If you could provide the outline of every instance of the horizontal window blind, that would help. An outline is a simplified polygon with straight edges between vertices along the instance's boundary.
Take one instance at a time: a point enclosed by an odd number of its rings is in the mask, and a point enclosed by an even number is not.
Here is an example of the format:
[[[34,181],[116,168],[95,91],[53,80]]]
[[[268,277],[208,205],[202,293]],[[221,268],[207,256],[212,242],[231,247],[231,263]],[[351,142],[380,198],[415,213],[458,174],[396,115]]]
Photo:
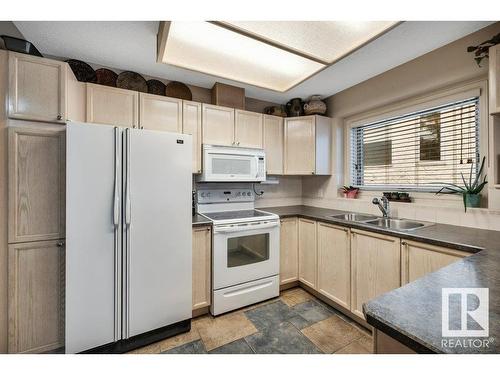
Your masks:
[[[443,183],[463,184],[461,173],[468,178],[472,164],[474,176],[479,157],[479,97],[469,99],[352,128],[351,133],[351,185],[363,188],[413,189],[424,191],[433,191],[441,187]]]

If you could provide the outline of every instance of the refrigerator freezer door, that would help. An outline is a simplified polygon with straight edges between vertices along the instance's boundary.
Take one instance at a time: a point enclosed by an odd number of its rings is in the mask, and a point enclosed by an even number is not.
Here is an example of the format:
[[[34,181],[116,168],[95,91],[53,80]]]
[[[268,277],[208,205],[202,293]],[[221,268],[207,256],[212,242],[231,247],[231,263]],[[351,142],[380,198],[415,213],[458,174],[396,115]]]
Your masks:
[[[127,336],[130,337],[191,318],[192,308],[192,296],[191,197],[192,185],[191,162],[191,136],[181,134],[144,130],[128,129],[130,160],[128,179],[124,186],[130,186],[130,224],[127,229],[126,268],[126,279],[125,288]]]
[[[67,125],[66,218],[66,272],[65,347],[67,353],[79,352],[121,339],[119,330],[121,302],[120,279],[121,245],[120,241],[121,225],[121,137],[119,128],[86,124],[70,123]]]

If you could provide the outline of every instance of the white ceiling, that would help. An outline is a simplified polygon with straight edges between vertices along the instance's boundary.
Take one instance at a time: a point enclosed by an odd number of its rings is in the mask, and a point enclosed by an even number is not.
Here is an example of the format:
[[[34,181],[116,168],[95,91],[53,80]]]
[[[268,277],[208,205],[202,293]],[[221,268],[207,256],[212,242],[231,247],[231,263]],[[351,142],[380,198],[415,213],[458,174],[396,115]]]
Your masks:
[[[27,40],[32,41],[43,54],[78,59],[91,63],[123,70],[131,70],[147,75],[209,88],[217,81],[237,85],[246,89],[246,96],[279,103],[285,102],[294,97],[307,97],[313,94],[319,94],[325,97],[334,94],[469,34],[492,23],[481,21],[418,21],[404,22],[374,41],[368,44],[287,92],[281,93],[156,62],[156,35],[158,31],[158,22],[115,21],[111,22],[93,21],[63,22],[15,21],[14,23]]]

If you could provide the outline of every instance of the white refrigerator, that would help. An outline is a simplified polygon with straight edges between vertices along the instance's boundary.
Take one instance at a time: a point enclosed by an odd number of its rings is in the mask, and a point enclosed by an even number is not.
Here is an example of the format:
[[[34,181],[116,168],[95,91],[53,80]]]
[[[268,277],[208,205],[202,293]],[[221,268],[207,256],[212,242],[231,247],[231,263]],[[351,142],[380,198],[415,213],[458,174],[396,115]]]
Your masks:
[[[192,189],[191,154],[191,135],[81,123],[69,123],[67,127],[66,194],[66,281],[65,304],[65,349],[67,353],[90,351],[122,352],[190,329],[192,300],[191,193]]]

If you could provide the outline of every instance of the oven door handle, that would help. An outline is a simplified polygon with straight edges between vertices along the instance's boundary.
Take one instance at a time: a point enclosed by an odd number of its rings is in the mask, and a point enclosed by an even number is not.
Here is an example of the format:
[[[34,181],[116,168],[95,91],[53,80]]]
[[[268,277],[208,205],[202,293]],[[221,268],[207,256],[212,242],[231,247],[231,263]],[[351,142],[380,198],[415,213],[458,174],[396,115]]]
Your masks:
[[[252,230],[257,230],[271,228],[277,227],[279,226],[279,222],[274,223],[264,224],[250,225],[252,224],[233,226],[235,227],[218,228],[214,228],[214,232],[217,233],[230,233],[247,231]]]

